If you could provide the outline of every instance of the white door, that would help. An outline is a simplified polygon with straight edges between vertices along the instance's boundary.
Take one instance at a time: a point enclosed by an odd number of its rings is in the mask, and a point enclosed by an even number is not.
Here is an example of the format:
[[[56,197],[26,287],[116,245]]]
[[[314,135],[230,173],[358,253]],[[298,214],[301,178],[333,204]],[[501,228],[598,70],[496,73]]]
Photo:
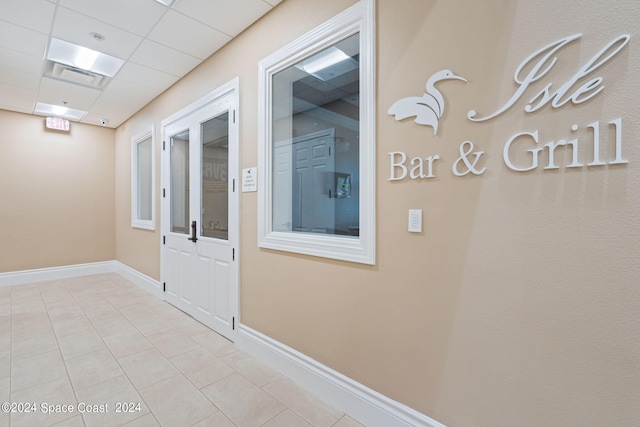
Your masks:
[[[279,189],[274,195],[274,203],[279,209],[274,210],[273,223],[274,231],[292,231],[334,234],[335,230],[335,200],[336,196],[335,181],[335,152],[334,147],[335,135],[334,128],[305,135],[276,143],[274,147],[274,187]]]
[[[333,129],[325,131],[294,138],[292,146],[294,176],[293,183],[293,201],[292,205],[293,231],[335,234],[335,210],[334,161],[335,157]]]
[[[237,91],[214,99],[173,120],[163,121],[163,219],[162,280],[167,301],[227,338],[234,340],[235,320],[238,308],[238,268],[237,264],[238,222],[238,195],[236,182],[238,157],[238,124],[236,119]]]

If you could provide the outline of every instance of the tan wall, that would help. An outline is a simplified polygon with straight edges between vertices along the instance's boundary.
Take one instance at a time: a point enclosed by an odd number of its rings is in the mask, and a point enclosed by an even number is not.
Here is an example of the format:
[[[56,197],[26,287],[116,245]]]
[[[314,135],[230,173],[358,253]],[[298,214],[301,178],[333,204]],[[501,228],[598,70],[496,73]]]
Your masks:
[[[640,152],[639,147],[640,51],[635,36],[622,53],[595,74],[604,78],[605,91],[588,103],[526,114],[523,109],[534,90],[498,119],[474,124],[465,118],[471,108],[487,115],[500,107],[516,89],[512,75],[521,61],[536,50],[560,38],[582,32],[584,37],[562,51],[553,72],[535,85],[538,90],[551,81],[557,89],[602,47],[619,35],[637,30],[640,14],[635,0],[608,2],[555,2],[378,0],[377,265],[365,266],[257,248],[257,193],[243,193],[241,199],[241,322],[449,426],[636,425],[640,415],[640,317],[640,261]],[[117,259],[159,278],[159,234],[130,230],[129,147],[131,136],[150,124],[158,122],[239,74],[241,83],[241,168],[257,166],[257,61],[354,3],[350,0],[285,0],[281,5],[117,130]],[[602,159],[611,160],[613,139],[608,121],[623,118],[623,153],[629,164],[516,173],[502,162],[502,148],[509,137],[521,131],[540,131],[540,146],[552,140],[580,138],[580,158],[590,162],[588,124],[601,121]],[[427,77],[445,67],[470,80],[445,82],[439,86],[448,104],[437,135],[409,121],[397,122],[385,112],[400,97],[422,95]],[[440,154],[434,180],[390,182],[390,151],[403,151],[413,158]],[[451,172],[462,142],[468,140],[485,153],[479,165],[488,169],[482,176],[455,177]],[[424,210],[424,233],[407,233],[407,209]],[[569,164],[570,150],[557,150],[558,165]]]
[[[63,133],[44,130],[45,118],[0,110],[0,272],[6,272],[111,260],[115,259],[114,200],[114,130],[71,122],[71,132]]]
[[[115,179],[116,195],[115,200],[116,212],[115,219],[116,241],[116,259],[121,262],[157,280],[160,279],[160,206],[160,151],[161,145],[159,120],[154,124],[152,119],[147,119],[144,113],[139,113],[137,118],[138,126],[132,129],[131,122],[127,122],[116,130],[116,144],[115,148],[116,166]],[[132,138],[151,130],[154,126],[155,138],[155,165],[156,179],[155,188],[156,196],[155,210],[156,230],[133,228],[131,224],[131,150]]]
[[[375,345],[376,335],[395,335],[386,356],[400,361],[401,369],[380,374],[384,361],[359,352],[376,387],[387,387],[391,394],[450,426],[637,425],[640,415],[640,324],[637,309],[640,298],[640,206],[639,95],[640,48],[637,43],[638,2],[631,1],[612,2],[432,2],[380,2],[379,149],[379,207],[379,221],[379,286],[395,288],[389,297],[398,313],[380,316],[391,324],[367,334],[369,346]],[[540,144],[579,137],[581,161],[590,163],[592,134],[586,125],[601,121],[602,159],[612,160],[613,136],[608,121],[623,117],[623,153],[629,165],[519,172],[508,169],[502,160],[502,148],[511,135],[524,131],[540,131]],[[524,105],[550,81],[557,89],[613,38],[630,32],[634,35],[628,47],[594,75],[604,77],[605,91],[588,103],[525,114]],[[399,97],[420,94],[425,77],[445,66],[468,78],[470,83],[444,82],[440,87],[449,104],[437,138],[415,124],[390,120],[383,111]],[[488,115],[500,107],[515,93],[514,72],[524,58],[551,42],[580,32],[583,37],[559,53],[557,66],[504,115],[485,123],[471,123],[464,117],[471,108]],[[421,156],[438,153],[442,158],[434,182],[384,182],[389,170],[384,153],[397,150]],[[450,172],[462,141],[471,140],[484,152],[485,175],[457,178]],[[405,233],[407,208],[424,208],[426,230],[421,237]],[[570,164],[571,150],[558,149],[558,165]],[[388,311],[388,305],[376,297],[381,314]],[[354,361],[349,370],[360,369]]]

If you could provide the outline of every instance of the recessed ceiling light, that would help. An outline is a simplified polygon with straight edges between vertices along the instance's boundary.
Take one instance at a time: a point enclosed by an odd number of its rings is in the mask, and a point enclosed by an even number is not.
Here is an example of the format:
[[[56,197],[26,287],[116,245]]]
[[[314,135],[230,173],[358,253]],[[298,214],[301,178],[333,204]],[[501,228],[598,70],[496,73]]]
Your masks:
[[[124,60],[81,46],[58,39],[52,37],[47,56],[47,59],[56,62],[79,68],[109,77],[113,77],[124,63]]]
[[[350,58],[350,57],[341,50],[333,46],[295,65],[309,74],[314,74],[318,72]]]
[[[65,106],[55,105],[37,102],[36,107],[34,111],[35,114],[46,115],[53,115],[58,117],[62,117],[73,120],[81,120],[87,112],[70,108]]]
[[[172,5],[171,4],[176,0],[155,0],[158,2],[168,7]]]
[[[348,55],[343,51],[334,46],[328,48],[296,64],[295,67],[308,73],[323,81],[327,81],[353,70],[358,69],[359,65],[358,61]]]

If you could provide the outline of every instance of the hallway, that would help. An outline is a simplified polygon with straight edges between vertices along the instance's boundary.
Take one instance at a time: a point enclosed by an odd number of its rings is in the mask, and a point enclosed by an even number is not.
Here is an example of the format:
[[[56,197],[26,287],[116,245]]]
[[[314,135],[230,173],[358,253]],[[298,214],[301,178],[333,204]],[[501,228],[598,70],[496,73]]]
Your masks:
[[[0,412],[0,426],[215,426],[326,426],[347,427],[360,425],[344,414],[326,405],[300,389],[287,379],[236,348],[233,344],[170,305],[148,294],[117,274],[112,273],[0,288],[0,402],[11,402],[24,413]]]

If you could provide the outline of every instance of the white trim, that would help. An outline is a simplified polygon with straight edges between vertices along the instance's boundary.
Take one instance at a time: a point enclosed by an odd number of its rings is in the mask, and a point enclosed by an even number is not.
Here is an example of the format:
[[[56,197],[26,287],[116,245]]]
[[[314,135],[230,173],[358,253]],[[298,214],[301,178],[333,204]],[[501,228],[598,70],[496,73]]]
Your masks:
[[[376,116],[375,81],[375,0],[362,0],[354,5],[265,58],[259,62],[258,161],[260,178],[258,182],[258,243],[260,247],[374,265],[376,261],[376,205],[375,201],[376,187],[376,134],[375,120]],[[285,232],[273,231],[272,162],[273,143],[272,138],[272,78],[274,74],[290,67],[307,57],[336,43],[356,33],[360,33],[360,119],[359,123],[360,155],[359,162],[360,174],[359,237]]]
[[[114,272],[122,276],[136,285],[159,299],[164,300],[164,297],[161,284],[160,282],[136,270],[129,266],[118,261],[113,261],[114,265]]]
[[[295,350],[240,323],[236,345],[306,389],[330,405],[342,411],[359,422],[370,427],[402,427],[413,426],[436,427],[445,427],[444,425],[345,376]]]
[[[229,94],[235,92],[239,95],[240,77],[236,77],[212,91],[168,117],[161,121],[161,127],[163,130],[162,136],[163,140],[167,137],[164,133],[164,127],[176,121],[189,115],[200,108],[218,99],[222,99]]]
[[[0,273],[0,286],[8,286],[69,278],[91,275],[110,273],[115,272],[115,261],[99,262],[46,268]]]
[[[108,261],[55,267],[0,273],[0,287],[56,280],[100,274],[115,273],[120,275],[146,291],[160,299],[164,299],[163,296],[162,287],[160,282],[118,261]]]
[[[155,188],[155,173],[156,169],[155,162],[155,148],[156,144],[155,139],[155,131],[153,125],[149,129],[132,137],[131,146],[131,227],[151,230],[155,230],[156,222],[155,205],[156,201]],[[137,218],[138,214],[138,152],[137,150],[138,144],[149,138],[151,139],[151,220],[145,220]]]

